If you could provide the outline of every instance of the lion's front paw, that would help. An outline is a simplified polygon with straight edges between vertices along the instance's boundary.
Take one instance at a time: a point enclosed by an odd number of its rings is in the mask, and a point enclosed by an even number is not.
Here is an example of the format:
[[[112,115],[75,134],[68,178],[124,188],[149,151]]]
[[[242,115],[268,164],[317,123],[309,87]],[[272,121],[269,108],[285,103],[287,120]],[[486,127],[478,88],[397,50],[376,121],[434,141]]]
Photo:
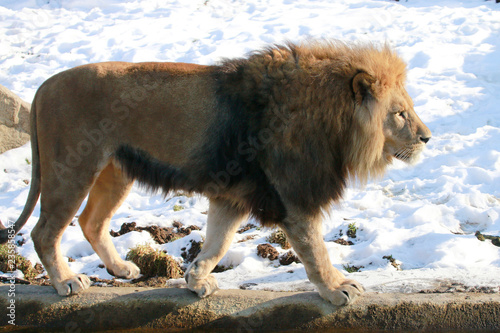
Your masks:
[[[363,286],[358,282],[354,280],[344,280],[340,286],[334,290],[331,290],[320,292],[321,297],[328,301],[337,306],[349,305],[360,295],[364,292]]]
[[[359,294],[363,293],[365,291],[363,285],[357,281],[355,280],[349,279],[347,279],[343,281],[341,285],[343,286],[345,285],[353,287],[358,290],[359,290]]]
[[[129,261],[123,261],[118,264],[111,268],[112,267],[107,267],[107,269],[108,273],[115,276],[116,277],[127,279],[133,279],[138,277],[140,273],[140,269],[133,263]]]
[[[86,275],[82,274],[78,274],[65,280],[60,283],[54,284],[54,286],[60,296],[66,296],[76,294],[90,287],[90,279]]]
[[[194,292],[200,297],[203,298],[208,296],[214,293],[218,290],[218,284],[216,279],[213,275],[209,275],[204,279],[195,279],[192,274],[187,273],[185,279],[186,277],[187,284],[189,289]]]

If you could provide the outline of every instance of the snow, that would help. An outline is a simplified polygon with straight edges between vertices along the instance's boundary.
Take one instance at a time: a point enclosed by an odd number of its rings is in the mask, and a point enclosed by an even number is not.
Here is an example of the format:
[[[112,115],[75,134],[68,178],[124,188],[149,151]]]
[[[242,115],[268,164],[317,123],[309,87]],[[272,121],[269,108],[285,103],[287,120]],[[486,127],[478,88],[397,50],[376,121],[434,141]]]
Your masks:
[[[408,64],[408,91],[414,100],[417,112],[434,134],[418,164],[409,167],[397,161],[382,180],[370,182],[365,188],[350,188],[341,204],[331,209],[324,222],[324,236],[332,262],[350,278],[357,279],[372,291],[397,291],[410,292],[431,288],[441,281],[453,281],[470,286],[500,287],[500,249],[489,241],[481,242],[473,235],[477,231],[490,235],[500,235],[500,16],[500,5],[493,1],[465,0],[406,1],[328,0],[307,1],[303,0],[200,0],[163,2],[155,0],[130,1],[106,0],[4,0],[0,5],[0,83],[30,102],[43,81],[60,71],[82,64],[109,60],[130,61],[177,61],[212,64],[224,57],[237,57],[269,43],[279,43],[286,40],[299,41],[311,37],[387,43],[395,48]],[[301,264],[282,266],[256,255],[256,246],[266,241],[272,229],[250,230],[237,236],[221,264],[235,268],[216,274],[221,288],[240,288],[279,290],[314,290]],[[200,241],[206,232],[207,200],[201,196],[183,197],[152,195],[136,186],[112,220],[111,229],[118,231],[122,223],[135,221],[139,226],[156,225],[167,227],[176,221],[202,228],[187,237],[164,245],[154,245],[181,260],[182,249],[192,240]],[[4,223],[15,221],[22,211],[29,188],[31,151],[27,145],[0,155],[0,218]],[[69,226],[62,240],[62,253],[77,260],[69,263],[73,271],[103,278],[111,278],[87,242],[78,226]],[[134,245],[154,242],[147,232],[134,232],[112,239],[122,257]],[[39,217],[39,204],[18,238],[27,241],[18,251],[33,262],[39,261],[29,234]],[[340,237],[347,239],[346,232],[352,222],[359,228],[353,246],[342,246],[332,241]],[[343,266],[363,266],[360,272],[348,274]],[[403,270],[398,270],[383,256],[392,256]],[[174,205],[181,205],[184,210],[174,211]],[[237,242],[248,236],[256,236],[244,242]],[[287,252],[276,245],[280,253]]]

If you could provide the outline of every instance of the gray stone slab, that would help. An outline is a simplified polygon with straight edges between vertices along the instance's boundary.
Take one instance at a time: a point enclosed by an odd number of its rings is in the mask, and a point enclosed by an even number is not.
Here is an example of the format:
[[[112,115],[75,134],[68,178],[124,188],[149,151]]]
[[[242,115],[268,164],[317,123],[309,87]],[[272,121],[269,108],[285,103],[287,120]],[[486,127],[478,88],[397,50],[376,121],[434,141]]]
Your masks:
[[[177,288],[92,287],[82,294],[69,297],[58,296],[53,288],[27,285],[15,285],[15,296],[9,297],[9,285],[2,285],[0,289],[0,306],[5,314],[0,317],[0,325],[8,325],[11,300],[15,300],[15,322],[18,328],[24,327],[51,328],[74,332],[133,328],[173,330],[193,329],[242,332],[302,329],[311,330],[316,329],[417,330],[421,331],[450,330],[500,330],[500,295],[479,293],[412,294],[389,293],[366,293],[352,305],[345,307],[336,307],[324,301],[314,292],[281,292],[234,290],[222,290],[210,297],[201,300],[187,289]]]

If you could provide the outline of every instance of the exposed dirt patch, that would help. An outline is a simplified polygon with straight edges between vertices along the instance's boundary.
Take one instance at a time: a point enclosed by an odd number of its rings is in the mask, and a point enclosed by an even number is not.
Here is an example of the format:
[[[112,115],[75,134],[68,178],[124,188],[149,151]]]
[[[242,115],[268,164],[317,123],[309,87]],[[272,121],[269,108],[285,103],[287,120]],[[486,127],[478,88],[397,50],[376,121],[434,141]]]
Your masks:
[[[293,262],[298,263],[300,263],[301,262],[299,258],[291,251],[289,251],[279,256],[279,261],[280,265],[289,265],[293,263]]]
[[[278,258],[279,254],[279,253],[271,244],[267,243],[263,244],[259,244],[257,247],[257,254],[263,258],[267,258],[271,260],[274,260]]]
[[[186,247],[180,249],[184,252],[181,253],[182,258],[184,259],[185,263],[190,263],[194,260],[201,250],[203,245],[203,242],[197,242],[192,240],[190,241],[190,245],[187,249]]]
[[[142,232],[144,230],[149,232],[157,244],[163,244],[184,237],[188,235],[194,230],[200,230],[200,228],[196,226],[192,225],[188,227],[184,228],[180,222],[174,222],[172,227],[162,228],[154,225],[145,227],[138,227],[135,221],[128,223],[124,223],[118,232],[111,230],[110,232],[111,236],[116,237],[123,235],[132,231],[138,231]]]
[[[257,226],[253,224],[247,224],[247,225],[241,228],[236,232],[240,234],[242,233],[252,229],[257,228]]]
[[[402,270],[400,262],[399,264],[396,259],[391,256],[393,255],[388,255],[390,256],[383,256],[383,259],[385,259],[389,261],[393,267],[394,267],[399,271],[401,271]]]
[[[333,241],[333,242],[338,244],[346,246],[351,246],[355,244],[352,241],[343,239],[344,238],[339,238]]]

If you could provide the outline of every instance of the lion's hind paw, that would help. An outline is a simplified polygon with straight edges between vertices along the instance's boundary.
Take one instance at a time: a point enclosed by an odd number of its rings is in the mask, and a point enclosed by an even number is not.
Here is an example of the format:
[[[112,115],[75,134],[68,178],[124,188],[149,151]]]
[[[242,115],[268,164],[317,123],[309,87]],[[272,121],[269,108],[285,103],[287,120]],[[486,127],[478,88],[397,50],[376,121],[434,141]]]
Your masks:
[[[120,264],[115,264],[115,267],[111,268],[107,268],[108,273],[115,276],[115,277],[127,279],[132,279],[137,278],[140,274],[140,269],[133,263],[129,261],[122,261],[118,263]]]
[[[80,293],[82,291],[90,287],[90,279],[84,274],[78,274],[68,279],[63,281],[58,287],[56,284],[55,288],[60,296],[67,296]]]

